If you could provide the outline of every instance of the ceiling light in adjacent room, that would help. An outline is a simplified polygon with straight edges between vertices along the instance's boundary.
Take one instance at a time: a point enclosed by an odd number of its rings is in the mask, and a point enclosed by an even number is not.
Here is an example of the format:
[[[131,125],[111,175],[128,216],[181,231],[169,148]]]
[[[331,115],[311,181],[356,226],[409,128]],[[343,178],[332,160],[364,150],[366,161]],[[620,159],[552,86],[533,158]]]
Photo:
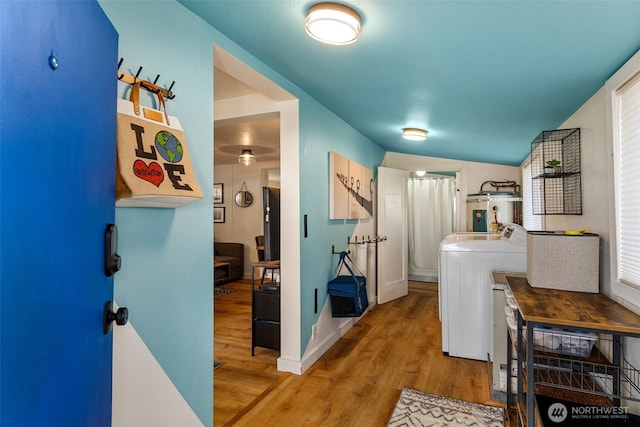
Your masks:
[[[306,20],[305,25],[306,32],[313,38],[324,43],[336,45],[344,45],[353,43],[359,39],[361,28],[361,19],[359,14],[354,10],[345,5],[329,2],[324,2],[314,5],[309,9]]]
[[[238,162],[247,166],[254,164],[256,160],[254,155],[252,154],[252,150],[248,149],[243,149],[239,157],[238,158]]]
[[[418,177],[423,177],[426,173],[427,172],[423,170],[419,170],[415,172]]]
[[[427,137],[427,131],[422,129],[416,128],[404,128],[403,131],[402,136],[404,139],[413,140],[425,140]]]

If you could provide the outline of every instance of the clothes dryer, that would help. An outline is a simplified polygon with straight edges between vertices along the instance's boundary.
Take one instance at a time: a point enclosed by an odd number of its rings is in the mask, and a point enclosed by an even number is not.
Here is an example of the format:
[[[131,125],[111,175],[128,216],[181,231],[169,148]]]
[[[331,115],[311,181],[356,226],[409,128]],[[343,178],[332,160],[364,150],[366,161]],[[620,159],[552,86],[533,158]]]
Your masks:
[[[438,273],[439,307],[442,335],[442,352],[453,356],[486,361],[488,357],[493,358],[493,302],[491,272],[498,271],[519,273],[526,272],[527,263],[526,250],[527,233],[524,228],[516,224],[507,224],[500,233],[452,233],[441,242],[439,250],[439,269]]]

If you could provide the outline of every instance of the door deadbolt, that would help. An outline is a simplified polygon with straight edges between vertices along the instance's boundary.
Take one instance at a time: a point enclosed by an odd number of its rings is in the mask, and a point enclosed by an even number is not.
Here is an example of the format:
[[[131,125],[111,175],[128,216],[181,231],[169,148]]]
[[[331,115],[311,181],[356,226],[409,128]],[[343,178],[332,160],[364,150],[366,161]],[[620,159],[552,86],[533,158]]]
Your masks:
[[[117,252],[117,227],[113,224],[108,224],[105,233],[104,264],[105,274],[108,278],[112,276],[121,269],[121,259]]]
[[[115,321],[117,325],[125,325],[128,321],[128,309],[125,307],[120,307],[115,313],[113,310],[113,304],[110,300],[105,303],[103,314],[103,333],[106,334],[110,333],[112,329],[112,323]]]

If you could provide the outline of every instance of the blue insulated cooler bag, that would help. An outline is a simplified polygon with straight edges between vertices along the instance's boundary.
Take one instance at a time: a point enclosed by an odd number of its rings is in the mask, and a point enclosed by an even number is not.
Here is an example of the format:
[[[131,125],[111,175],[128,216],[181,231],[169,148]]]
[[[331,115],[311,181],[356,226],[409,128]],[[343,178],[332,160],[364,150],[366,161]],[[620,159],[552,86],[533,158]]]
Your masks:
[[[328,290],[333,317],[357,317],[361,316],[368,306],[368,300],[366,290],[366,278],[357,269],[349,257],[347,252],[341,252],[339,261],[332,279],[328,283]],[[350,275],[339,275],[344,265]],[[353,274],[355,270],[360,275]]]

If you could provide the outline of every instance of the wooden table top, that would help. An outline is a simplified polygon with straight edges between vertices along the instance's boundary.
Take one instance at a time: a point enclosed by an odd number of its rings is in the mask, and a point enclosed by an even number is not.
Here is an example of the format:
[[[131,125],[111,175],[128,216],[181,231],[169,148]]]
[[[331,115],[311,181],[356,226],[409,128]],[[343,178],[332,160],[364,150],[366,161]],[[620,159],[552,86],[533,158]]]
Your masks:
[[[230,263],[228,262],[224,262],[214,261],[214,268],[221,267],[230,266]]]
[[[271,261],[259,261],[254,263],[253,266],[256,267],[269,267],[276,268],[280,266],[280,260],[273,260]]]
[[[622,334],[640,336],[640,316],[603,294],[556,290],[531,287],[525,277],[517,277],[507,276],[509,286],[513,293],[524,321],[536,322],[557,325],[563,327],[572,327],[605,331]]]

